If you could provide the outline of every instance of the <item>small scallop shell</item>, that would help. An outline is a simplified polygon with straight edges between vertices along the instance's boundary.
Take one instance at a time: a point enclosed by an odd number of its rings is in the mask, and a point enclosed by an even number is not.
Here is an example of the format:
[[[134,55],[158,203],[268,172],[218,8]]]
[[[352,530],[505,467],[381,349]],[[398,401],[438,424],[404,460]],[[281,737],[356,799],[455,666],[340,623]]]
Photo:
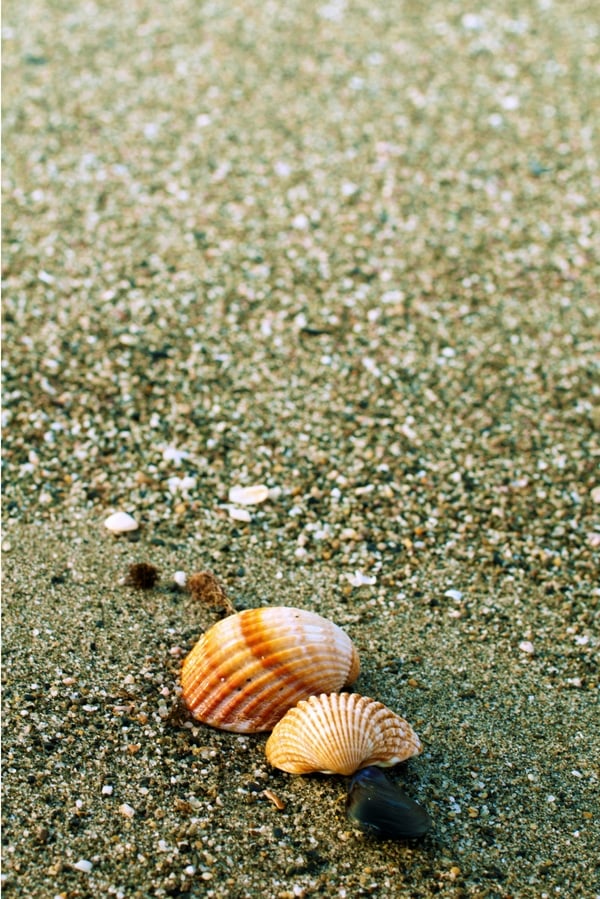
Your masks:
[[[422,747],[419,739],[408,723],[381,703],[372,699],[349,693],[312,696],[289,711],[274,729],[266,745],[266,755],[270,764],[290,773],[299,774],[317,772],[350,775],[361,768],[374,765],[385,767],[392,766],[420,752]]]
[[[321,691],[335,691],[353,683],[359,672],[358,654],[347,634],[332,622],[314,613],[290,607],[268,607],[247,610],[219,621],[203,635],[184,661],[181,674],[183,697],[193,716],[204,723],[223,729],[242,733],[270,730],[298,701]]]

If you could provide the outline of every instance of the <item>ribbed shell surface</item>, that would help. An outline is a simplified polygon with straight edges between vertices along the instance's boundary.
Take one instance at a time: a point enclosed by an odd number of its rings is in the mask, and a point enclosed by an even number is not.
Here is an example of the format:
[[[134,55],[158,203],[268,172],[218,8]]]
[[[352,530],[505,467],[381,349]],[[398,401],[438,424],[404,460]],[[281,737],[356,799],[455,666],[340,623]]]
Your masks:
[[[289,711],[276,726],[266,744],[266,756],[271,765],[287,772],[297,774],[317,772],[349,775],[362,768],[374,765],[385,767],[392,766],[420,752],[422,747],[419,739],[409,723],[379,702],[356,694],[342,693],[329,695],[312,696]]]
[[[359,658],[351,640],[343,630],[332,622],[314,613],[290,607],[268,607],[247,610],[219,621],[202,636],[184,661],[181,674],[183,697],[192,715],[204,723],[226,730],[243,733],[271,730],[287,711],[303,699],[316,693],[340,690],[354,682],[359,672]]]

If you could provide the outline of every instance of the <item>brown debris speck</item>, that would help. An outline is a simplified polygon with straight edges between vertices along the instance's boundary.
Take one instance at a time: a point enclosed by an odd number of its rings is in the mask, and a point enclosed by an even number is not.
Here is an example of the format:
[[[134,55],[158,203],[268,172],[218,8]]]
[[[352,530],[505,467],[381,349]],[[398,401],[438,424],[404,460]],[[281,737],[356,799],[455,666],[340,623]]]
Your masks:
[[[132,564],[129,568],[128,574],[124,583],[137,589],[148,590],[153,588],[160,578],[160,574],[158,570],[154,565],[144,562]]]
[[[191,575],[187,580],[186,586],[193,599],[209,607],[219,609],[225,610],[227,614],[231,614],[235,612],[233,605],[227,596],[223,587],[215,575],[209,571],[202,571]]]

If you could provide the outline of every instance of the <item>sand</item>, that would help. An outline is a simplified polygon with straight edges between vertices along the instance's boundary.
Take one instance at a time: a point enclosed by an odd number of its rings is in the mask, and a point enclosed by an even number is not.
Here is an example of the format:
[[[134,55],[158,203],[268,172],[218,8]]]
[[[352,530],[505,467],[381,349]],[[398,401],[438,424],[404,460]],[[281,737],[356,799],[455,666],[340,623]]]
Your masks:
[[[4,117],[3,888],[7,897],[434,897],[598,897],[598,629],[600,514],[598,370],[600,323],[598,244],[598,25],[590,3],[500,2],[491,9],[452,3],[214,3],[58,4],[36,0],[4,9]],[[355,687],[407,717],[423,741],[425,751],[389,775],[432,815],[433,830],[419,842],[375,841],[357,832],[345,817],[346,779],[322,775],[295,777],[268,767],[262,735],[238,736],[193,723],[178,697],[178,666],[199,635],[225,612],[178,587],[174,574],[213,571],[235,609],[283,604],[319,611],[343,627],[357,645],[363,668]],[[130,566],[141,561],[158,567],[161,579],[146,591],[126,582]],[[269,497],[254,506],[230,502],[231,487],[267,486]],[[138,530],[114,537],[103,524],[117,510],[134,516]]]

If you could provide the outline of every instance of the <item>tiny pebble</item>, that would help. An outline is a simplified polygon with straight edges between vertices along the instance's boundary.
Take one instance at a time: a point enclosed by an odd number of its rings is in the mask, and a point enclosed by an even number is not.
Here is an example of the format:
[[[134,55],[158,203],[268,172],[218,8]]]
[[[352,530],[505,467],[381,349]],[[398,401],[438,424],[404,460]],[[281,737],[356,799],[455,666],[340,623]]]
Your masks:
[[[173,579],[176,585],[182,588],[184,588],[186,584],[187,577],[185,572],[181,570],[176,570],[173,576]]]
[[[120,511],[111,515],[105,520],[104,525],[110,532],[116,535],[137,530],[139,526],[135,519],[130,514]]]
[[[351,585],[355,587],[359,587],[365,585],[374,585],[376,582],[376,577],[366,575],[360,571],[356,571],[352,574],[346,574],[347,579]]]
[[[463,593],[456,589],[447,589],[444,594],[445,596],[452,599],[456,601],[460,601],[463,597]]]
[[[102,794],[105,795],[112,795],[114,789],[112,785],[103,785],[102,790]]]
[[[136,810],[127,803],[123,803],[119,808],[119,812],[126,817],[131,819],[134,815]]]
[[[534,647],[532,642],[526,640],[519,643],[519,649],[523,652],[530,654],[534,653]]]

